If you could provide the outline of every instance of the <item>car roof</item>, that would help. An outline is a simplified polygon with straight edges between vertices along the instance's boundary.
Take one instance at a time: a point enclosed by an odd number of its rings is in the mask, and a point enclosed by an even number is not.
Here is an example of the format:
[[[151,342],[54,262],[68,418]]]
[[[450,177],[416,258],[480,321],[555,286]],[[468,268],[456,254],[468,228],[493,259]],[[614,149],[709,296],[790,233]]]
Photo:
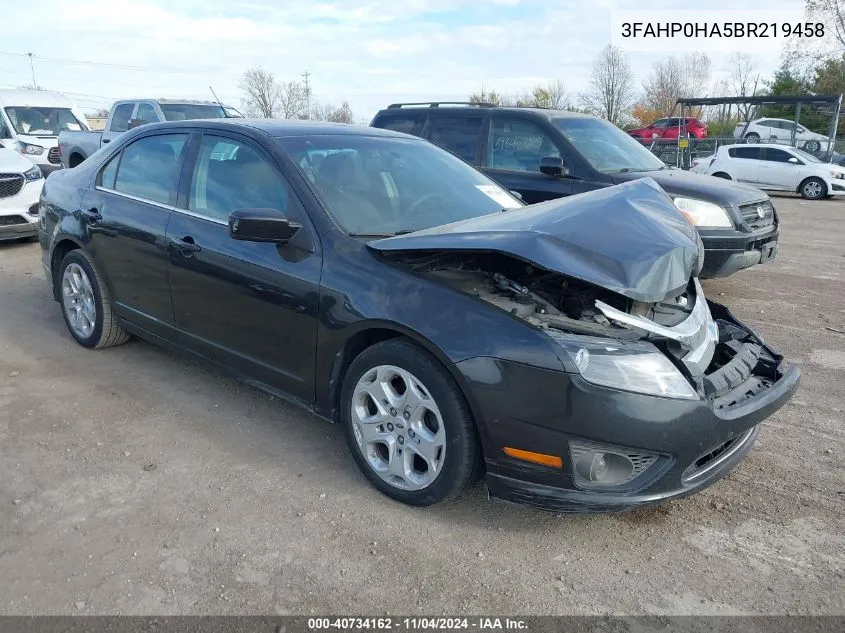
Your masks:
[[[341,135],[400,138],[420,141],[418,137],[394,131],[360,125],[304,120],[255,119],[241,118],[216,118],[207,119],[176,121],[148,124],[135,129],[168,129],[186,127],[206,127],[210,129],[229,129],[235,131],[240,128],[253,128],[264,132],[274,137],[291,137],[315,135]]]
[[[36,90],[18,89],[0,90],[0,102],[7,106],[16,106],[23,107],[27,106],[40,107],[50,107],[69,108],[73,106],[72,101],[65,95],[59,92]]]
[[[488,112],[486,111],[527,114],[546,119],[565,118],[597,118],[592,115],[585,113],[564,110],[529,107],[518,107],[475,104],[459,106],[448,106],[417,104],[393,104],[389,107],[380,110],[376,116],[387,114],[394,116],[400,116],[409,112],[425,111],[430,113],[459,114],[476,111]]]

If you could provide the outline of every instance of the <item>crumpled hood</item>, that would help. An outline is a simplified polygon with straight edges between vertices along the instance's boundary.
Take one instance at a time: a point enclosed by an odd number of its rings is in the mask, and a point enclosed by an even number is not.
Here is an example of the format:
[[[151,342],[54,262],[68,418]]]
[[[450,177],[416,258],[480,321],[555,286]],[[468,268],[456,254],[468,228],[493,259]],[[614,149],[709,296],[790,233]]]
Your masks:
[[[379,252],[438,251],[497,252],[513,256],[549,270],[592,283],[638,301],[657,302],[680,294],[699,270],[703,257],[703,247],[696,231],[679,212],[664,191],[650,177],[563,199],[554,200],[514,210],[479,217],[367,243],[369,247]]]

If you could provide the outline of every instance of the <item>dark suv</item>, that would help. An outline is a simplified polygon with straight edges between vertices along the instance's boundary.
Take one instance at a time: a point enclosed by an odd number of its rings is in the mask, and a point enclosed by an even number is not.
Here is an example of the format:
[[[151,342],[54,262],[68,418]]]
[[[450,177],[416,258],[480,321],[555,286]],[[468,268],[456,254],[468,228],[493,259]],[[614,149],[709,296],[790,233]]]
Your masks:
[[[607,121],[579,113],[531,108],[508,108],[485,104],[435,103],[393,104],[376,115],[370,125],[422,137],[446,149],[475,166],[510,190],[518,193],[529,204],[606,187],[648,176],[653,177],[672,198],[679,209],[698,228],[706,253],[701,277],[725,277],[739,270],[774,259],[778,249],[779,222],[770,198],[757,188],[708,176],[690,173],[666,165],[630,136]]]

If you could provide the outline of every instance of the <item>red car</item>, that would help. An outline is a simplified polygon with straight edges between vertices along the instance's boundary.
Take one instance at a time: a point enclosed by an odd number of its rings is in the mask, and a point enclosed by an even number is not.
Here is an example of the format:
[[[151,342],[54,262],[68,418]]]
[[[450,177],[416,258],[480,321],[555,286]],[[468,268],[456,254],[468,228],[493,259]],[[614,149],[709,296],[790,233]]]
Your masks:
[[[626,132],[630,135],[638,139],[649,140],[661,138],[664,139],[673,139],[678,138],[681,128],[682,118],[665,118],[659,119],[647,127],[629,130]],[[690,136],[700,139],[707,137],[707,126],[696,118],[686,118],[686,130]]]

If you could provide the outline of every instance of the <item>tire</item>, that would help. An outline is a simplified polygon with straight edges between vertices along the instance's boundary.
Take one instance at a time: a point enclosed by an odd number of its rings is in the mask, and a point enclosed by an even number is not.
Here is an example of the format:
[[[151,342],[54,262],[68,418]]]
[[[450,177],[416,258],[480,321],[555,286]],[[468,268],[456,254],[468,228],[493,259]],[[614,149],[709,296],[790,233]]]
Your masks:
[[[760,140],[760,136],[756,133],[752,132],[747,134],[746,133],[745,139],[746,143],[753,144],[758,143]]]
[[[804,198],[810,200],[816,200],[825,198],[828,194],[826,183],[822,179],[815,177],[810,177],[801,182],[798,188],[798,193]]]
[[[816,140],[812,140],[807,142],[804,146],[804,150],[809,153],[813,154],[817,153],[820,149],[820,142]]]
[[[732,180],[731,176],[728,174],[724,172],[717,172],[711,175],[714,177],[721,178],[723,179]]]
[[[470,410],[458,386],[438,360],[411,342],[400,339],[391,339],[367,348],[351,364],[344,378],[340,401],[340,417],[347,443],[358,466],[370,482],[382,493],[396,500],[412,506],[426,506],[451,499],[458,495],[479,471],[481,451]]]
[[[87,348],[103,348],[122,344],[129,340],[130,336],[120,325],[113,313],[110,296],[103,280],[90,256],[83,249],[76,249],[67,253],[60,264],[56,282],[59,284],[59,297],[63,317],[70,333],[79,344]]]

